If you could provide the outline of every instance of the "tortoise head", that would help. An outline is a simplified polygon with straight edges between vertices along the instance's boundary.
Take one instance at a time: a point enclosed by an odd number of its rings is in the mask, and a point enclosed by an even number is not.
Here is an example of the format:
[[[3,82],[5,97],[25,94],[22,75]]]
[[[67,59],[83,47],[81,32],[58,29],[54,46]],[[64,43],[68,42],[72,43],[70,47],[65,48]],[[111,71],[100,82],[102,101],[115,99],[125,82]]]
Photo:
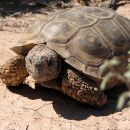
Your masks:
[[[28,72],[36,81],[42,83],[40,82],[44,82],[57,78],[59,76],[61,69],[61,59],[59,55],[54,51],[45,45],[43,44],[39,44],[37,45],[30,51],[29,52],[26,57],[25,59],[26,61],[26,67]]]

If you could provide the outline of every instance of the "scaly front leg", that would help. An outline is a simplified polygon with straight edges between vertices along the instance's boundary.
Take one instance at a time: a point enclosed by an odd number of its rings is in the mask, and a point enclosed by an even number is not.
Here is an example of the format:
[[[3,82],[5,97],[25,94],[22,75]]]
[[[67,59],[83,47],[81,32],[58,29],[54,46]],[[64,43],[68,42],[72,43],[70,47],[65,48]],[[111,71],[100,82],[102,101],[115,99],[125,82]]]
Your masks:
[[[2,82],[6,84],[8,86],[17,86],[25,80],[28,75],[28,73],[25,66],[25,57],[21,56],[22,55],[18,55],[10,59],[4,64],[0,66],[0,79],[2,79]]]
[[[95,85],[97,84],[95,84],[89,79],[85,76],[81,74],[77,71],[68,69],[65,74],[62,82],[62,91],[71,97],[80,102],[85,103],[96,106],[102,106],[106,104],[107,102],[107,98],[105,94],[98,89],[100,88]]]

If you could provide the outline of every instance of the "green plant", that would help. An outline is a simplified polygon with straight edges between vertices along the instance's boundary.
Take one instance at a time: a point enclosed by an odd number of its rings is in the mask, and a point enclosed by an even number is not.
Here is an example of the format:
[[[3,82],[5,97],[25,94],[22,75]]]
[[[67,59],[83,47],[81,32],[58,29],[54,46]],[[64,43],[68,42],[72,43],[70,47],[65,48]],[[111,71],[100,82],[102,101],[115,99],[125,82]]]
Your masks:
[[[124,72],[126,73],[120,73],[119,70],[118,72],[116,68],[120,66],[121,62],[119,60],[115,59],[111,59],[111,60],[105,62],[101,69],[102,72],[106,72],[104,71],[109,70],[108,73],[107,72],[103,80],[102,81],[100,86],[101,90],[104,90],[105,89],[108,82],[112,78],[116,77],[124,83],[125,83],[129,90],[130,90],[130,64],[128,64],[128,71]],[[117,107],[117,109],[121,109],[124,105],[126,102],[130,107],[130,91],[126,92],[125,92],[121,94],[118,100]]]

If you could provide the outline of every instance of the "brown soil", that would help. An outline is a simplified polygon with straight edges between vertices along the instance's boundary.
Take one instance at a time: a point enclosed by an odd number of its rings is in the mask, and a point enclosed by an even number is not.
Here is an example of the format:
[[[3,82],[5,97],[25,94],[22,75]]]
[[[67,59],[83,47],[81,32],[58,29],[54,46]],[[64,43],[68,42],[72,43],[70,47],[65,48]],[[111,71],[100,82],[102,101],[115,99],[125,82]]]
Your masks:
[[[122,91],[122,85],[119,90],[118,88],[113,89],[108,92],[109,98],[108,105],[102,108],[95,108],[88,105],[84,105],[77,102],[63,94],[59,92],[39,86],[34,84],[33,80],[29,77],[26,81],[27,85],[22,85],[17,87],[11,88],[6,88],[5,84],[0,83],[0,130],[130,130],[130,108],[123,108],[120,112],[116,108],[117,98]],[[44,17],[46,16],[37,13],[33,14],[28,12],[29,13],[23,14],[19,17],[8,16],[0,19],[0,64],[4,63],[4,62],[15,54],[11,51],[9,49],[12,45],[16,43],[24,29],[30,22],[34,20],[38,17]],[[126,5],[122,6],[116,11],[124,16],[130,18],[130,4]]]

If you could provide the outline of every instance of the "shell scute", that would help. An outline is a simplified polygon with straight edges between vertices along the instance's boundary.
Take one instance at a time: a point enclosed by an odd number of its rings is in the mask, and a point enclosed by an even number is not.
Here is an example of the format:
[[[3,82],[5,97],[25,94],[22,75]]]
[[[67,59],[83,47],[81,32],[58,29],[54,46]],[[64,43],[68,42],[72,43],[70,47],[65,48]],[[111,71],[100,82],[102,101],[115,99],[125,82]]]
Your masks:
[[[86,15],[97,18],[98,19],[109,19],[113,18],[115,14],[113,13],[114,12],[106,9],[94,7],[93,8],[89,7],[85,8],[87,7],[81,7],[83,8],[78,7],[76,8],[75,8],[72,10],[78,11],[84,14],[85,15]]]
[[[97,18],[92,17],[87,15],[85,15],[80,12],[71,11],[68,11],[64,12],[60,14],[56,17],[58,19],[62,19],[67,21],[71,23],[76,26],[81,27],[87,27],[92,25],[96,23],[97,22]]]
[[[77,27],[73,25],[68,23],[69,22],[61,21],[53,21],[49,23],[44,27],[43,32],[45,36],[46,40],[47,41],[51,41],[55,42],[55,40],[58,44],[58,42],[63,43],[65,43],[69,41],[69,39],[71,39],[78,29]]]

